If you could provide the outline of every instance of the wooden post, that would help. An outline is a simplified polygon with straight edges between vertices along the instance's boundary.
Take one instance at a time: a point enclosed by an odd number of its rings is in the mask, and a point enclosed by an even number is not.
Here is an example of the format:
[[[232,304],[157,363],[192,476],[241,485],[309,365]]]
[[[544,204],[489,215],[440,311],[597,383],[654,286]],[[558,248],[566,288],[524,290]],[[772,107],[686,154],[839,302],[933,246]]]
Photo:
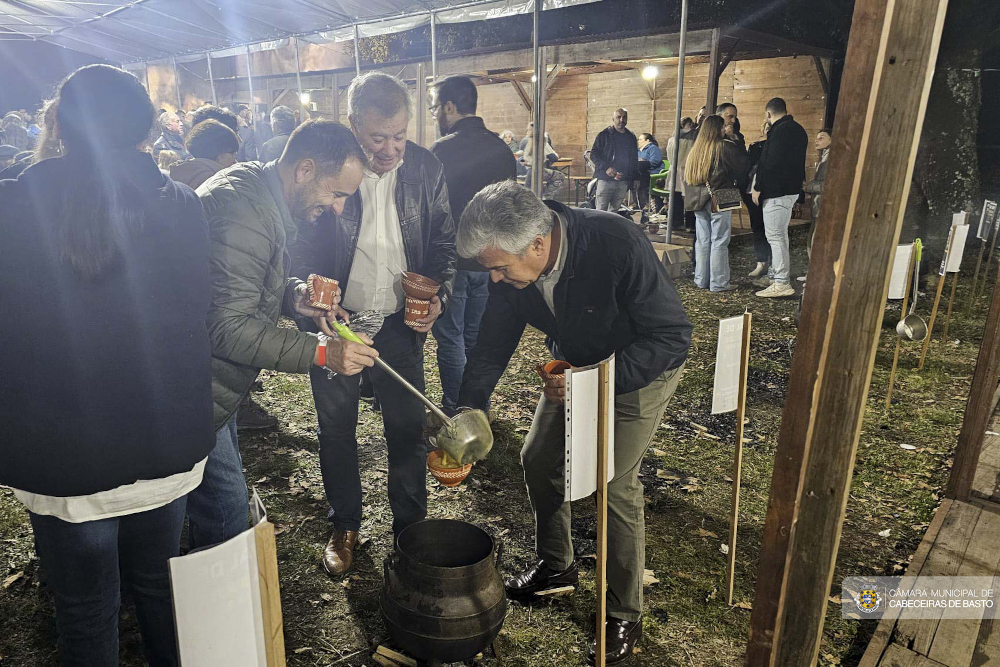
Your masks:
[[[732,605],[735,573],[736,545],[741,476],[742,456],[746,400],[746,387],[747,383],[752,317],[752,313],[746,312],[743,317],[743,328],[738,399],[736,414],[736,438],[733,468],[731,476],[733,481],[731,518],[730,522],[728,559],[726,580],[727,594],[727,604]]]
[[[286,664],[278,571],[274,525],[266,520],[253,527],[258,565],[258,575],[261,600],[262,622],[264,634],[265,651],[267,667],[285,667]]]
[[[966,308],[966,316],[968,317],[971,313],[972,308],[975,301],[980,270],[982,263],[982,259],[985,252],[987,243],[986,239],[982,239],[975,270],[973,283],[970,289],[970,293]],[[984,276],[984,283],[986,279],[986,276]]]
[[[858,441],[882,321],[892,259],[901,227],[948,0],[856,0],[836,116],[838,123],[811,260],[816,269],[806,292],[781,423],[763,539],[746,661],[747,666],[799,667],[816,663]]]
[[[710,115],[715,113],[715,109],[717,105],[719,76],[720,72],[719,66],[720,62],[719,52],[721,32],[719,28],[714,28],[712,31],[708,79],[707,86],[706,113]]]
[[[956,272],[953,279],[947,308],[946,317],[941,340],[944,345],[947,341],[948,333],[955,295],[959,278],[959,273]]]
[[[939,280],[929,321],[928,320],[927,334],[924,340],[917,370],[922,370],[932,335],[939,304],[947,277],[947,270],[943,274],[939,275]],[[944,261],[946,265],[947,259],[951,252],[954,239],[955,229],[953,225],[950,232]]]
[[[917,259],[917,249],[915,246],[911,252],[903,301],[900,320],[904,319],[907,315],[910,296],[912,289],[914,274],[914,270]],[[889,384],[885,404],[886,410],[890,409],[896,371],[902,339],[897,334],[894,355],[890,373]]]
[[[992,239],[990,245],[989,251],[987,255],[986,264],[984,269],[983,286],[984,288],[989,279],[990,268],[997,240],[998,235],[1000,235],[1000,220],[995,220]],[[978,290],[974,292],[973,299],[977,299],[979,295]]]
[[[598,400],[598,476],[596,497],[597,505],[596,593],[597,597],[596,632],[596,667],[604,667],[606,654],[606,630],[605,626],[606,612],[607,519],[608,507],[607,488],[608,464],[609,428],[614,428],[613,421],[613,409],[610,403],[612,397],[610,382],[609,366],[606,362],[599,365]],[[608,424],[610,417],[613,422]]]
[[[954,461],[945,496],[966,502],[970,499],[970,493],[984,438],[991,414],[992,400],[1000,374],[1000,273],[998,273],[984,329],[982,341],[974,371],[961,429],[954,455]]]

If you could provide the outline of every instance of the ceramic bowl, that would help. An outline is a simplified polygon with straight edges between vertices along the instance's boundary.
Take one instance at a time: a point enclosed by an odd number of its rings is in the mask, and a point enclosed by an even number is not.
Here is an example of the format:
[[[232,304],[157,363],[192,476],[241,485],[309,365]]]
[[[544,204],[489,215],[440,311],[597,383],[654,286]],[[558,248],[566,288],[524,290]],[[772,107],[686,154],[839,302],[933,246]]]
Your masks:
[[[411,272],[405,272],[401,280],[404,291],[407,296],[422,300],[428,300],[437,294],[440,288],[440,284],[424,276]]]
[[[444,467],[441,450],[435,449],[428,453],[427,458],[428,467],[435,478],[442,486],[449,487],[455,487],[465,480],[472,468],[472,464],[467,464],[457,467]]]

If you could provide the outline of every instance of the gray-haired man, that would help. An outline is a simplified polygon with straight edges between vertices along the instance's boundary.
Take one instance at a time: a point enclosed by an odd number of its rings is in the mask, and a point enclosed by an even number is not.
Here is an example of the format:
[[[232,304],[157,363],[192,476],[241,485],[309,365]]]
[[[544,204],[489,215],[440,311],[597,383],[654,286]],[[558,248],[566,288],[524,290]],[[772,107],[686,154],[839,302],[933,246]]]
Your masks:
[[[640,229],[615,214],[540,201],[531,191],[510,181],[487,186],[474,197],[463,213],[457,237],[459,255],[476,259],[489,270],[493,282],[477,345],[469,356],[458,405],[483,409],[529,323],[544,333],[552,356],[578,366],[594,364],[615,352],[615,478],[609,485],[607,663],[613,663],[630,656],[641,634],[642,578],[644,567],[643,487],[638,478],[639,465],[677,385],[690,343],[692,330],[674,286]],[[564,382],[561,377],[546,384],[521,454],[527,488],[535,517],[537,562],[505,583],[510,596],[530,599],[541,590],[576,583],[579,574],[573,560],[570,504],[563,502]]]

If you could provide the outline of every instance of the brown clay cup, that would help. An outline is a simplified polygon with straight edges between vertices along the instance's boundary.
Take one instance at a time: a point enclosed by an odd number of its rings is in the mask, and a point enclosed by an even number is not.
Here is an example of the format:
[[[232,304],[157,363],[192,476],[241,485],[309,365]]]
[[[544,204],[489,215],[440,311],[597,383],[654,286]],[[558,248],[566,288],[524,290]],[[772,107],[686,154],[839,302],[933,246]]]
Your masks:
[[[428,315],[430,307],[430,301],[407,296],[406,301],[404,319],[404,323],[411,328],[416,328],[422,325],[417,321],[424,318]]]
[[[427,464],[432,474],[441,485],[447,487],[454,487],[460,484],[468,475],[472,468],[472,464],[465,464],[458,467],[445,467],[440,450],[436,449],[428,453],[427,458]]]
[[[424,300],[428,300],[437,294],[440,288],[440,284],[422,275],[411,272],[405,272],[401,280],[404,291],[407,296],[415,299]]]
[[[572,368],[571,364],[565,361],[557,360],[553,360],[543,364],[537,364],[535,371],[545,383],[552,377],[562,376],[568,368]]]

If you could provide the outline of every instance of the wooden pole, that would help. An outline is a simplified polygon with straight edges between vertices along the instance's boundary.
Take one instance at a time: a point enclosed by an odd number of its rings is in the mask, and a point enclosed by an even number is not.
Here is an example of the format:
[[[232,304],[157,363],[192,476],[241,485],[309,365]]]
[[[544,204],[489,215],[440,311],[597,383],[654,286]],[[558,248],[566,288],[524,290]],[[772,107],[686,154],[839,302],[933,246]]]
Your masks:
[[[992,400],[1000,374],[1000,273],[998,273],[984,328],[982,341],[974,371],[961,429],[954,455],[954,461],[945,496],[962,501],[968,501],[984,438],[991,414]]]
[[[953,279],[947,308],[946,317],[941,340],[943,344],[947,342],[948,333],[949,329],[955,295],[959,278],[959,273],[956,272]]]
[[[916,262],[916,247],[914,247],[911,252],[906,285],[906,290],[904,294],[900,319],[905,318],[908,312],[909,299],[911,294],[914,275],[914,269]],[[894,355],[890,373],[889,384],[885,404],[886,410],[890,409],[896,371],[901,345],[901,338],[897,333]]]
[[[805,296],[780,429],[752,612],[746,664],[751,666],[800,667],[816,663],[860,431],[884,310],[893,256],[900,232],[948,0],[856,0],[837,110],[838,129],[831,149],[830,164],[811,260],[816,269]]]
[[[933,329],[941,297],[947,277],[947,271],[939,276],[937,289],[927,329],[927,333],[923,343],[921,354],[917,370],[922,370],[933,333]],[[954,239],[954,233],[955,227],[952,226],[949,236],[948,244],[944,261],[946,267],[948,257],[951,252]]]
[[[966,308],[966,316],[968,317],[971,313],[972,308],[975,301],[979,275],[983,256],[985,252],[987,243],[986,239],[981,239],[981,247],[979,251],[975,270],[973,283],[970,289],[970,293]],[[984,275],[984,283],[986,279]]]
[[[997,240],[998,235],[1000,235],[1000,220],[995,220],[992,238],[986,260],[982,285],[984,288],[989,280],[990,268]],[[979,295],[977,290],[974,294],[974,299],[977,299]]]
[[[748,371],[752,317],[752,313],[746,312],[743,317],[743,328],[738,399],[736,414],[737,421],[735,451],[732,474],[732,502],[729,537],[729,548],[726,581],[727,592],[726,603],[732,606],[735,572],[736,546],[741,476],[742,456]]]
[[[609,429],[614,428],[608,363],[601,363],[599,367],[598,402],[598,475],[596,496],[597,504],[596,594],[597,598],[595,667],[604,667],[606,656],[606,633],[605,622],[607,609],[606,596],[607,528],[608,499],[607,492]]]
[[[718,28],[713,28],[711,38],[710,57],[707,87],[706,106],[706,113],[710,115],[714,114],[718,101],[718,87],[720,70],[719,69],[720,62],[719,51],[721,35],[721,30]]]

